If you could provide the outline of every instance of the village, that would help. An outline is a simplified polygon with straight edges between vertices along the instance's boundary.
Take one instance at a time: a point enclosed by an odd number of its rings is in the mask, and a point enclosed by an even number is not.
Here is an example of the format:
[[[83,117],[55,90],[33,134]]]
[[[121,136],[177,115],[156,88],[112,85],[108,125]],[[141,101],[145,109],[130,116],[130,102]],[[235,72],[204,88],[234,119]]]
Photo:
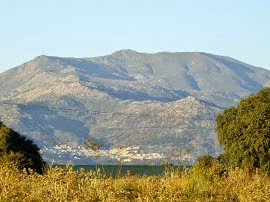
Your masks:
[[[80,146],[57,145],[53,147],[43,147],[41,150],[42,155],[46,158],[63,159],[69,159],[71,163],[75,163],[76,164],[80,163],[84,164],[84,162],[89,163],[89,158],[94,162],[100,162],[101,158],[103,162],[120,162],[124,164],[130,164],[139,162],[144,163],[155,162],[155,164],[159,164],[163,162],[169,162],[177,164],[181,162],[192,163],[197,159],[188,154],[181,156],[170,155],[153,152],[152,153],[144,151],[140,146],[121,147],[108,149],[100,149],[96,150],[90,149]]]

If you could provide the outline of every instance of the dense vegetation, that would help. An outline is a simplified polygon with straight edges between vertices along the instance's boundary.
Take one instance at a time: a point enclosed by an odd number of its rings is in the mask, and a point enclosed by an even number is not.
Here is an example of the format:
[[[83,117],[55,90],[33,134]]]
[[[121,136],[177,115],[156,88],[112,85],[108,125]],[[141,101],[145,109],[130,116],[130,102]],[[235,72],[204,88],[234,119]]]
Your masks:
[[[238,106],[227,109],[217,117],[217,126],[216,131],[217,131],[220,144],[224,146],[225,153],[220,158],[221,161],[229,166],[238,167],[250,170],[258,168],[269,173],[270,175],[270,88],[264,88],[256,94],[253,94],[239,102]]]
[[[39,152],[39,149],[36,144],[34,144],[32,140],[26,139],[26,138],[10,128],[9,128],[1,122],[0,123],[0,166],[4,164],[9,164],[14,165],[14,164],[20,169],[24,169],[28,170],[31,169],[41,174],[43,172],[43,168],[45,164]]]

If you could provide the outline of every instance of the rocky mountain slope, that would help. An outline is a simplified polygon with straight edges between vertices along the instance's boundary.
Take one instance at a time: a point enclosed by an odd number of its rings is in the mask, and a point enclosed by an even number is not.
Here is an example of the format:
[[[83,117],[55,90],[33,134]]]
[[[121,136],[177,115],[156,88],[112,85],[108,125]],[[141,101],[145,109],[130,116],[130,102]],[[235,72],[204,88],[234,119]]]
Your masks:
[[[193,157],[206,153],[217,154],[221,152],[214,129],[216,114],[226,107],[234,105],[241,98],[259,90],[270,82],[270,71],[249,65],[231,58],[204,53],[170,53],[166,52],[151,54],[141,53],[131,50],[122,50],[106,56],[90,58],[66,58],[46,56],[40,56],[19,66],[0,74],[0,112],[3,122],[32,139],[42,148],[67,147],[80,148],[92,136],[96,143],[108,150],[119,147],[139,146],[145,152],[169,153],[176,148],[188,148]],[[47,149],[42,151],[47,161],[64,162],[71,161],[77,163],[84,163],[86,158],[74,159],[72,155],[57,155],[68,151],[51,149],[49,154]]]

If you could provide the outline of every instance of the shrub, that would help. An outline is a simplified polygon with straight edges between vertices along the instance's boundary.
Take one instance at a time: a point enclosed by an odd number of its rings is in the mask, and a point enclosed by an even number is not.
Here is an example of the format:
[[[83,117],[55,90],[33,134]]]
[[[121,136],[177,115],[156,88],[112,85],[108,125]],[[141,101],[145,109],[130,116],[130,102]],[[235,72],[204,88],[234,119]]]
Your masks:
[[[264,88],[256,94],[253,94],[246,98],[241,100],[237,106],[224,110],[224,112],[218,115],[216,120],[217,124],[216,130],[220,144],[224,147],[225,152],[221,159],[224,163],[230,166],[243,168],[251,171],[258,168],[270,174],[270,88]]]
[[[18,169],[24,169],[28,170],[32,169],[36,172],[41,174],[43,171],[43,167],[45,166],[45,162],[42,159],[41,154],[40,156],[38,145],[34,144],[32,140],[26,139],[26,137],[21,135],[15,131],[10,128],[9,128],[1,122],[0,123],[0,150],[1,164],[15,164]]]

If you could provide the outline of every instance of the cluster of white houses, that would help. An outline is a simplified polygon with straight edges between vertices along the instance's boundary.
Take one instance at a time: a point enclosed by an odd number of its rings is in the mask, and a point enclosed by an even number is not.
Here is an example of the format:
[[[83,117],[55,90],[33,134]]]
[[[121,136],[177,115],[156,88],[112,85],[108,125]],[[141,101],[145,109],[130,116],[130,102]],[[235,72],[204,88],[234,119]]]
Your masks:
[[[74,161],[81,159],[85,159],[90,158],[95,159],[102,158],[115,160],[119,162],[126,163],[136,162],[140,161],[163,160],[164,160],[168,159],[168,155],[163,154],[159,153],[148,153],[144,151],[138,146],[123,147],[108,149],[103,149],[97,150],[87,149],[83,147],[78,147],[66,145],[57,145],[53,147],[44,147],[41,149],[41,153],[47,156],[51,156],[58,157],[58,159],[60,159],[64,158],[68,155],[70,157],[74,159]],[[191,163],[195,160],[194,159],[191,155],[183,155],[180,160],[187,161]]]

